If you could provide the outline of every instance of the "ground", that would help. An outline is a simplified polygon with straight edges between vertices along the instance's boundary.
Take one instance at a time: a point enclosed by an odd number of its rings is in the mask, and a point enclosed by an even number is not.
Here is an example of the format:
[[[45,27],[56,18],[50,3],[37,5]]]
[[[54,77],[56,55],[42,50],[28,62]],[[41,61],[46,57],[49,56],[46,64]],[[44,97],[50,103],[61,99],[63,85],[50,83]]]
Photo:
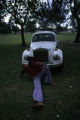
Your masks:
[[[60,73],[56,73],[53,71],[52,77],[57,86],[53,87],[49,85],[42,84],[43,91],[44,97],[44,105],[43,109],[39,110],[35,110],[31,108],[31,107],[33,103],[32,97],[33,87],[33,82],[28,75],[25,74],[24,78],[22,79],[19,78],[22,66],[21,65],[21,57],[23,50],[27,48],[22,47],[18,46],[21,44],[20,37],[20,35],[0,35],[0,120],[24,120],[28,119],[33,120],[79,120],[80,118],[80,44],[78,45],[73,44],[69,44],[69,42],[74,40],[75,36],[75,34],[69,33],[62,33],[58,35],[57,34],[57,39],[58,39],[62,40],[59,46],[63,51],[64,57],[64,68]],[[29,45],[31,36],[30,34],[25,34],[26,40]]]

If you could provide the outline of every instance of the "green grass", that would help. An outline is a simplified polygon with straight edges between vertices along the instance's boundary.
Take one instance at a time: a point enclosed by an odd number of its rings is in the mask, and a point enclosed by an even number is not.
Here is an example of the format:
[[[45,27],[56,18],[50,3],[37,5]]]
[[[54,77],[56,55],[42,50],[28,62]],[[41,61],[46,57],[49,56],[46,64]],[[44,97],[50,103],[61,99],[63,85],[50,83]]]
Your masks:
[[[9,45],[7,46],[11,45],[9,46],[13,45],[11,46],[16,45],[20,45],[21,43],[21,35],[19,34],[10,34],[6,35],[0,35],[0,45]],[[25,33],[25,38],[28,45],[30,42],[30,40],[32,35],[31,34],[27,34],[27,36]]]
[[[68,44],[69,41],[73,41],[75,37],[75,33],[74,35],[70,33],[62,33],[58,35],[57,34],[57,38],[61,40],[61,44],[58,46],[63,50],[64,56],[64,68],[62,72],[58,73],[53,72],[52,76],[54,81],[56,82],[56,86],[54,87],[47,85],[44,84],[42,85],[44,97],[44,103],[45,105],[43,109],[39,110],[35,110],[31,108],[31,107],[33,103],[32,97],[33,87],[33,82],[27,74],[23,79],[20,79],[19,77],[22,66],[21,65],[21,57],[23,50],[27,48],[25,47],[20,47],[21,41],[20,35],[0,35],[0,120],[48,120],[79,120],[80,116],[80,45]],[[30,41],[31,35],[29,34],[25,34],[27,44],[28,43],[29,45]]]
[[[61,42],[70,41],[74,41],[75,39],[76,33],[72,34],[72,33],[63,32],[57,35],[57,39],[63,41]]]

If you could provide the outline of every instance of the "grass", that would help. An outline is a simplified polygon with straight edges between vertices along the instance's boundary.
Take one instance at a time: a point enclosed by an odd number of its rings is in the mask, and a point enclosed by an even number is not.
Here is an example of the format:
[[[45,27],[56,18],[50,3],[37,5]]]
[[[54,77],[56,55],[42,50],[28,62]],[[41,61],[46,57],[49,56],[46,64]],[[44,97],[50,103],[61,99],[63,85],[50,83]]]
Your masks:
[[[70,44],[68,44],[69,41],[73,41],[75,37],[75,33],[74,35],[70,33],[62,33],[58,35],[57,34],[57,39],[61,39],[61,44],[58,46],[63,50],[64,56],[64,67],[63,71],[59,73],[55,73],[53,72],[52,76],[54,81],[56,82],[56,87],[51,87],[53,86],[43,84],[42,86],[43,90],[44,98],[44,103],[45,105],[43,109],[39,110],[35,110],[31,108],[31,107],[33,103],[32,97],[33,87],[33,82],[27,74],[23,79],[18,78],[21,70],[21,57],[23,50],[27,48],[18,46],[21,44],[20,38],[21,40],[20,35],[0,35],[0,120],[48,120],[79,120],[80,116],[80,45]],[[31,35],[29,34],[25,35],[27,44],[28,43],[29,45],[30,41]]]

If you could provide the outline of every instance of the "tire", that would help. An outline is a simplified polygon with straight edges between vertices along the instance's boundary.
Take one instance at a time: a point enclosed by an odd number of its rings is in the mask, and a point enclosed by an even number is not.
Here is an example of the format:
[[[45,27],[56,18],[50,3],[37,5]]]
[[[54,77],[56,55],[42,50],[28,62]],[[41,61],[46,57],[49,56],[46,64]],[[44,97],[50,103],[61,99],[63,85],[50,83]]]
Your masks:
[[[62,72],[62,71],[64,68],[64,60],[62,64],[63,65],[56,67],[50,68],[51,72],[54,73],[52,72],[58,73]]]

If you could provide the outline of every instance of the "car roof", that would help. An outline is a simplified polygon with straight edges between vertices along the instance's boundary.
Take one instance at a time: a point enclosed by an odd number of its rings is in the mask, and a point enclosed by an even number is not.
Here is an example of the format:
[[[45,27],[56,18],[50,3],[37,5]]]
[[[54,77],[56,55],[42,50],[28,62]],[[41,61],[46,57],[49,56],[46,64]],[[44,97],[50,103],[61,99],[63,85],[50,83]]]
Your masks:
[[[37,34],[47,34],[45,33],[49,34],[53,34],[55,37],[56,35],[54,32],[50,31],[37,31],[39,32],[35,32],[32,36],[36,35]]]

